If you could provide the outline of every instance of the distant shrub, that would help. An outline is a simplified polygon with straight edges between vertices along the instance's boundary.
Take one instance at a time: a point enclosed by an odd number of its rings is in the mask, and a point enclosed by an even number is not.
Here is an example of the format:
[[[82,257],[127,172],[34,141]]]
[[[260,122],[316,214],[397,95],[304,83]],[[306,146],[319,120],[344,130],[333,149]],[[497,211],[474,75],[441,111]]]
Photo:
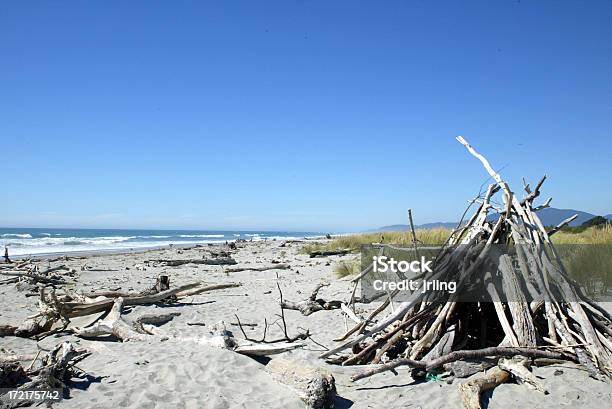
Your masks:
[[[602,228],[606,226],[609,226],[611,222],[607,219],[601,216],[596,216],[577,226],[572,226],[574,227],[567,226],[562,229],[562,231],[570,233],[581,233],[592,227],[598,227]]]

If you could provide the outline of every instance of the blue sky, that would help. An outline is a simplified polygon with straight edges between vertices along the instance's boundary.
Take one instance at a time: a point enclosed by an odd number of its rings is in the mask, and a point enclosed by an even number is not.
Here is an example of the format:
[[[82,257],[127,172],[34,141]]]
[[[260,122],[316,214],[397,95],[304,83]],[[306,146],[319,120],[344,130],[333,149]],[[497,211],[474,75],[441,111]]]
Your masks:
[[[533,180],[548,172],[543,195],[553,197],[553,206],[603,214],[612,213],[611,167],[612,127],[612,1],[283,1],[1,2],[0,9],[0,148],[3,174],[0,219],[2,226],[332,230],[347,231],[405,222],[407,208],[414,208],[415,222],[455,221],[486,178],[483,168],[453,138],[462,134],[488,158],[519,191],[521,175]]]

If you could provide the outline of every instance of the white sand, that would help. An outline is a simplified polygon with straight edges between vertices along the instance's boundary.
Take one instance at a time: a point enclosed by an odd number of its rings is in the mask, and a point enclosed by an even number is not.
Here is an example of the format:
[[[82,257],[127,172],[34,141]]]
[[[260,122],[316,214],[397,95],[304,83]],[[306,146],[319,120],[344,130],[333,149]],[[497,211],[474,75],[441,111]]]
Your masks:
[[[276,382],[265,372],[263,364],[243,355],[190,342],[179,342],[175,340],[119,343],[111,339],[87,340],[69,336],[47,337],[38,344],[47,349],[63,340],[70,340],[94,353],[77,366],[100,380],[79,384],[70,391],[70,398],[53,406],[59,408],[301,408],[303,404],[290,389]],[[121,287],[123,291],[148,288],[161,272],[169,275],[173,286],[195,281],[208,283],[241,282],[243,286],[199,295],[182,300],[190,305],[162,308],[166,312],[176,311],[182,314],[161,327],[166,331],[188,337],[206,333],[206,326],[187,326],[187,322],[204,322],[207,326],[223,319],[238,338],[242,337],[238,328],[230,325],[238,314],[242,322],[257,323],[257,327],[244,329],[255,338],[261,336],[264,316],[271,323],[279,311],[276,273],[286,299],[297,301],[304,300],[319,281],[326,280],[332,284],[321,290],[320,297],[345,300],[349,292],[349,282],[334,278],[333,263],[353,256],[312,259],[298,253],[299,242],[279,249],[280,241],[246,243],[233,257],[242,265],[256,263],[265,266],[274,260],[291,264],[291,270],[247,271],[225,274],[221,267],[189,264],[177,267],[148,267],[144,272],[133,268],[147,259],[170,258],[201,258],[208,247],[189,250],[167,249],[139,253],[98,255],[53,264],[66,264],[78,270],[83,266],[118,270],[110,272],[81,272],[76,290],[89,291]],[[441,382],[414,383],[407,368],[400,368],[398,376],[386,373],[354,383],[348,378],[359,369],[327,365],[317,358],[322,348],[309,341],[307,348],[285,353],[281,357],[305,359],[313,365],[323,366],[334,374],[339,396],[336,408],[460,408],[456,384]],[[504,384],[494,390],[488,408],[548,408],[569,407],[605,408],[612,400],[612,389],[608,384],[590,379],[583,370],[571,364],[534,369],[551,393],[547,396],[516,384]],[[306,318],[296,311],[286,311],[290,335],[295,335],[299,328],[309,328],[315,340],[327,346],[334,346],[332,339],[345,332],[344,319],[339,310],[318,312]],[[36,310],[36,299],[16,290],[14,285],[2,285],[0,289],[0,324],[18,324]],[[11,353],[32,353],[36,351],[36,341],[6,336],[0,339],[0,346]],[[139,306],[126,311],[126,320],[161,307]],[[283,335],[278,327],[269,329],[269,339]],[[555,376],[557,368],[564,372]]]

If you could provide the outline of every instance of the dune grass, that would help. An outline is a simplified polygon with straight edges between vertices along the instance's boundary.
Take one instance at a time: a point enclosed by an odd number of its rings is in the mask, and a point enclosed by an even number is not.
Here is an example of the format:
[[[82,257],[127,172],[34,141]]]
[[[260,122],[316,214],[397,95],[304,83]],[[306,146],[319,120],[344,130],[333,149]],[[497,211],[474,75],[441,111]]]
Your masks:
[[[410,231],[396,231],[394,232],[377,232],[347,235],[338,237],[327,243],[311,243],[302,247],[301,252],[305,254],[315,251],[330,251],[334,250],[347,249],[353,252],[359,251],[361,245],[382,242],[402,246],[408,246],[412,245],[412,236]],[[604,226],[591,227],[585,230],[577,232],[571,231],[560,231],[551,237],[554,244],[612,244],[612,225],[609,224]],[[420,241],[420,245],[443,245],[451,233],[451,229],[441,228],[434,228],[432,229],[422,229],[416,230],[417,239]]]
[[[337,277],[340,278],[351,275],[356,274],[360,271],[360,262],[356,258],[352,260],[344,260],[337,263],[334,267],[334,271]]]
[[[612,226],[608,224],[602,226],[590,227],[583,231],[576,232],[575,230],[561,231],[551,237],[569,274],[573,278],[586,290],[587,294],[596,300],[603,294],[607,293],[612,284],[612,253],[609,248],[612,243]]]
[[[395,232],[377,232],[347,235],[338,237],[327,243],[312,243],[303,247],[301,251],[304,253],[309,253],[313,251],[328,251],[346,249],[357,252],[363,244],[379,243],[382,242],[389,244],[404,246],[408,246],[412,245],[412,236],[410,231],[397,231]],[[451,233],[451,229],[441,228],[435,228],[433,229],[422,229],[416,230],[417,239],[420,241],[420,245],[440,245],[444,243]]]
[[[559,248],[565,265],[572,276],[584,285],[592,297],[598,290],[588,288],[598,285],[605,289],[610,287],[612,278],[609,273],[612,260],[608,245],[612,244],[612,224],[603,226],[590,227],[581,231],[571,230],[558,232],[552,236],[552,240]],[[412,234],[406,230],[399,232],[381,232],[357,234],[338,237],[326,243],[309,243],[301,249],[301,253],[309,253],[313,251],[327,251],[347,249],[357,253],[360,249],[361,245],[381,242],[403,246],[412,246]],[[442,245],[447,239],[452,230],[441,228],[416,230],[417,237],[421,245]],[[335,275],[339,278],[355,274],[362,269],[358,259],[352,260],[343,260],[334,265]],[[565,246],[568,245],[581,245],[581,244],[601,246]]]
[[[558,232],[551,237],[554,244],[612,244],[612,224],[606,224],[608,225],[591,227],[585,230],[577,232],[564,230]]]

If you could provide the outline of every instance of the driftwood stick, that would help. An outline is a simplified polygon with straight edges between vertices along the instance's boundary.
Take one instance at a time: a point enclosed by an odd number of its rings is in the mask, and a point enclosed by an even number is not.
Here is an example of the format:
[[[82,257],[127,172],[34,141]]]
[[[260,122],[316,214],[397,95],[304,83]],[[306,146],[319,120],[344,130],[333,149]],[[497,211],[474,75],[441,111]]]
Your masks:
[[[240,287],[243,284],[239,283],[224,283],[220,284],[216,284],[207,286],[202,286],[191,289],[187,289],[182,291],[180,291],[175,294],[178,298],[182,298],[186,297],[200,294],[206,292],[223,289]]]
[[[526,384],[530,388],[541,392],[545,394],[549,393],[543,385],[537,379],[529,369],[527,363],[527,359],[521,356],[515,356],[510,359],[501,358],[498,364],[499,368],[504,370],[512,374],[518,382]]]
[[[540,180],[533,191],[528,193],[527,197],[525,197],[519,204],[524,205],[531,202],[535,199],[540,195],[540,189],[547,177],[547,175],[544,175]]]
[[[550,207],[550,204],[552,200],[552,198],[548,198],[544,203],[534,208],[533,207],[533,211],[537,211],[536,212],[546,208]]]
[[[555,227],[549,231],[547,233],[549,237],[556,233],[557,232],[570,223],[578,217],[578,213],[566,219],[561,222]]]

